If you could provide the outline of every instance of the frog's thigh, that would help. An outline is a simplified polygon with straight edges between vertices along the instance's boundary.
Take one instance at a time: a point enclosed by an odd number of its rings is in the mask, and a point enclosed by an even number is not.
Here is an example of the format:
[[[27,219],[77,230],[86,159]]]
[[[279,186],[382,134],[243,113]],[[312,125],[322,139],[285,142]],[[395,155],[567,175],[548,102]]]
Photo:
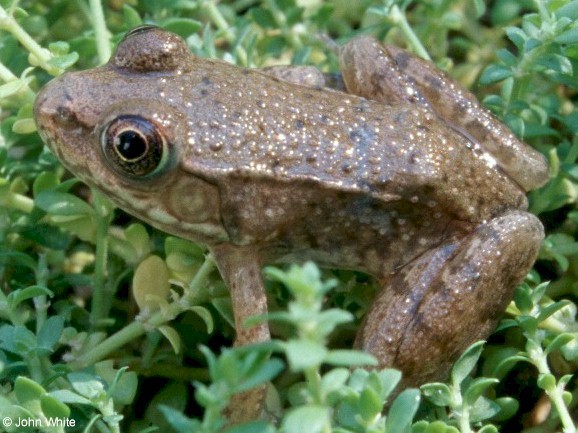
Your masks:
[[[418,385],[428,381],[444,379],[454,361],[474,341],[486,338],[496,325],[512,296],[515,286],[520,283],[532,266],[543,238],[543,228],[537,217],[522,211],[511,211],[478,227],[472,234],[453,244],[442,246],[423,255],[406,266],[388,280],[365,319],[356,341],[357,346],[374,353],[382,366],[394,366],[403,370],[406,385]]]

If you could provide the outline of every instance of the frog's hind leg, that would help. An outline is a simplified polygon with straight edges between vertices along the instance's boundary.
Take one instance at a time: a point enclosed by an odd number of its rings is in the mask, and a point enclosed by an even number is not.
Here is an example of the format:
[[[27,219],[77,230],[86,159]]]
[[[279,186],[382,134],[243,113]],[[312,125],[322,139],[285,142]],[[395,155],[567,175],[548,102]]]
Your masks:
[[[426,107],[436,113],[441,119],[455,130],[468,138],[473,144],[488,152],[499,162],[499,166],[526,191],[539,187],[548,180],[548,168],[542,155],[516,138],[508,128],[494,117],[491,112],[480,104],[474,95],[455,80],[432,64],[404,50],[394,46],[383,46],[371,37],[361,37],[353,40],[342,48],[340,58],[343,79],[349,92],[390,105],[409,103]]]
[[[443,380],[456,359],[473,342],[487,337],[495,327],[512,296],[514,288],[521,282],[535,261],[543,235],[543,227],[536,217],[524,211],[511,211],[479,226],[475,231],[458,241],[429,251],[402,268],[388,279],[367,315],[357,337],[356,346],[374,354],[382,366],[393,366],[403,371],[405,385],[419,385],[432,380]]]

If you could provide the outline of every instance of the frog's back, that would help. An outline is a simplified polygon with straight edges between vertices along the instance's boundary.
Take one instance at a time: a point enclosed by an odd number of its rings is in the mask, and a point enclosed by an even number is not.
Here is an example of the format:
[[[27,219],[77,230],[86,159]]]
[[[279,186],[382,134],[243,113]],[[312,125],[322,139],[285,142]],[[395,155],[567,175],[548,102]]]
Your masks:
[[[218,62],[203,60],[195,72],[196,84],[184,86],[188,120],[187,143],[183,153],[183,163],[186,170],[217,182],[232,177],[286,184],[306,183],[314,188],[366,195],[384,203],[406,201],[431,208],[438,206],[459,220],[476,221],[488,218],[499,209],[525,206],[525,197],[518,187],[503,174],[492,157],[462,135],[441,121],[427,109],[410,105],[388,106],[352,95],[326,89],[292,85],[254,70],[243,70]]]

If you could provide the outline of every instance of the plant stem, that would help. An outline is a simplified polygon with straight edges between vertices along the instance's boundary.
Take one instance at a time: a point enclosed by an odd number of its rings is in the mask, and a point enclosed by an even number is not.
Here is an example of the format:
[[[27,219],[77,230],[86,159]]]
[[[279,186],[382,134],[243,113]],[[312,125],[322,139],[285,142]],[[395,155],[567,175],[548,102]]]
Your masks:
[[[0,30],[4,30],[12,34],[30,53],[34,58],[40,67],[44,69],[52,75],[56,76],[62,74],[63,70],[50,64],[49,61],[51,60],[52,56],[48,50],[44,49],[37,43],[32,38],[14,19],[12,15],[1,6],[0,7]]]
[[[50,305],[46,295],[42,295],[34,298],[33,301],[36,312],[36,333],[38,334],[47,320],[47,311]],[[39,255],[36,274],[36,283],[40,286],[46,287],[47,283],[47,276],[48,272],[47,265],[46,254],[43,253]]]
[[[97,220],[96,237],[95,265],[93,281],[93,289],[90,316],[90,322],[93,329],[98,328],[106,314],[108,301],[105,297],[105,278],[108,248],[108,240],[107,236],[110,220],[110,215],[103,212],[100,206],[96,206],[96,216]],[[93,190],[93,196],[96,197],[99,193]],[[95,202],[100,202],[95,199]]]
[[[110,43],[110,39],[104,16],[102,5],[100,0],[89,0],[92,17],[92,22],[95,33],[96,45],[100,65],[106,63],[111,56],[112,53]]]
[[[237,39],[235,32],[231,30],[231,27],[219,10],[215,1],[202,1],[202,7],[207,13],[218,30],[222,32],[225,39],[232,45],[234,45]],[[242,65],[247,65],[247,53],[241,46],[237,45],[235,51]]]
[[[390,11],[389,18],[394,24],[398,26],[408,41],[410,45],[417,55],[421,57],[426,60],[431,61],[429,54],[407,21],[405,14],[401,11],[397,5],[393,5]]]
[[[576,433],[576,428],[563,398],[564,388],[559,384],[551,390],[545,390],[557,413],[564,428],[564,433]],[[547,355],[542,348],[541,340],[534,335],[527,335],[528,340],[534,341],[534,350],[527,350],[528,355],[541,374],[552,374],[547,362]]]
[[[231,31],[230,26],[219,10],[215,2],[211,1],[204,1],[202,4],[203,9],[207,12],[213,23],[219,30],[223,32],[225,38],[229,43],[233,43],[235,39],[235,35],[233,31]]]
[[[158,327],[166,323],[179,314],[187,310],[192,305],[189,301],[195,299],[194,294],[199,291],[198,288],[205,283],[207,278],[214,268],[215,264],[211,256],[207,256],[205,261],[193,279],[189,287],[189,293],[184,295],[182,299],[171,303],[167,307],[155,312],[146,320],[133,322],[108,338],[81,356],[75,361],[71,362],[69,366],[73,370],[81,369],[100,361],[105,358],[112,352],[127,344],[131,341],[143,335],[150,330]]]

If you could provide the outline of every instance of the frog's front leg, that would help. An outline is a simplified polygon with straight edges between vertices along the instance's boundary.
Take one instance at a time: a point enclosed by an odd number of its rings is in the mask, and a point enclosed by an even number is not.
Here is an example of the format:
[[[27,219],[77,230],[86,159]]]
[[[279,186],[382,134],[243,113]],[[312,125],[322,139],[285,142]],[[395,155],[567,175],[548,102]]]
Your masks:
[[[395,366],[404,372],[404,385],[419,385],[429,381],[444,379],[455,360],[473,342],[487,337],[495,327],[512,296],[515,288],[529,271],[537,255],[543,236],[543,227],[536,217],[526,212],[516,210],[510,211],[479,226],[469,235],[440,246],[420,256],[386,279],[383,287],[366,317],[357,337],[356,345],[374,354],[383,366]]]
[[[267,314],[267,302],[266,293],[261,276],[261,268],[262,264],[260,256],[256,249],[252,247],[243,247],[227,244],[221,244],[210,248],[215,258],[218,268],[230,291],[236,331],[235,346],[260,342],[269,340],[270,334],[267,322],[251,327],[245,327],[245,321],[248,317]],[[226,415],[231,423],[235,424],[255,419],[260,418],[265,408],[266,387],[263,386],[235,395],[226,410]]]

